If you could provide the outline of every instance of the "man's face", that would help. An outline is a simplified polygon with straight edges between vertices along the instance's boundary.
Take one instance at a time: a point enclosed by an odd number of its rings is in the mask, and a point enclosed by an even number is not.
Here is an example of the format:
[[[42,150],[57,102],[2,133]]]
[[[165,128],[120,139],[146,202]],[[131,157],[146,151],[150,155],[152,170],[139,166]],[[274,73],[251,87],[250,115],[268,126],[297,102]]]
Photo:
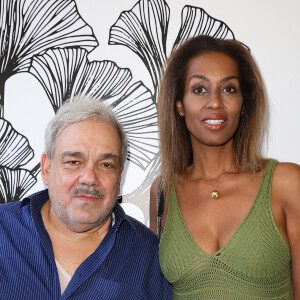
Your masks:
[[[121,164],[121,144],[119,136],[113,125],[109,123],[89,119],[78,123],[73,124],[64,129],[56,139],[54,156],[51,161],[44,153],[41,160],[41,167],[43,182],[48,185],[50,200],[51,204],[49,213],[63,223],[71,230],[76,232],[89,230],[100,226],[109,220],[112,210],[115,205],[119,189],[122,173]]]

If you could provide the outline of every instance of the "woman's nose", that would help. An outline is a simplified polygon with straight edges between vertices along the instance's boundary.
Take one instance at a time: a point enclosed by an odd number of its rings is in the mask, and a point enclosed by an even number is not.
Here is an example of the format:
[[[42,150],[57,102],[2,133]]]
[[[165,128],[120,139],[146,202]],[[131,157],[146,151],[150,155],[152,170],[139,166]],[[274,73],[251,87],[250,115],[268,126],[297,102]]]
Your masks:
[[[208,104],[208,108],[215,110],[216,110],[223,107],[223,104],[220,93],[217,91],[215,92],[213,92],[210,97]]]

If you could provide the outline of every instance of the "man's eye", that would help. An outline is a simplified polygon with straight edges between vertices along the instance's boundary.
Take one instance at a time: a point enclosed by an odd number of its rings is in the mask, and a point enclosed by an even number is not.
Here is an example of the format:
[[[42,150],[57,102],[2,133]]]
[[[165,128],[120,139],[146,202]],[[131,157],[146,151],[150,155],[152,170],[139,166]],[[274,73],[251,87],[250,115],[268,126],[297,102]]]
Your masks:
[[[103,166],[105,168],[114,168],[114,165],[111,163],[102,163],[101,166]]]
[[[81,162],[74,160],[70,160],[72,161],[67,161],[66,164],[71,165],[79,165],[80,163]]]
[[[203,86],[197,86],[192,89],[193,93],[199,94],[203,93],[207,93],[209,91]]]

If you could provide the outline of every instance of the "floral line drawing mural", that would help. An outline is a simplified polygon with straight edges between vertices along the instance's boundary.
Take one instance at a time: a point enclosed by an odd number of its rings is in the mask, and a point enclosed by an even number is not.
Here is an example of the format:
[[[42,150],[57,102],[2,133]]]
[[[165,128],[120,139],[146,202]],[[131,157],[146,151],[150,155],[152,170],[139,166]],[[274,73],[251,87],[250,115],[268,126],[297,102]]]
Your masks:
[[[169,54],[188,38],[200,34],[207,34],[221,38],[234,38],[232,31],[225,23],[212,17],[201,8],[187,5],[183,7],[181,14],[181,27],[170,51],[167,50],[167,43],[170,9],[165,0],[139,0],[130,10],[121,12],[120,16],[110,28],[109,45],[125,46],[141,59],[151,79],[152,87],[147,87],[142,81],[132,82],[132,74],[129,66],[120,69],[115,62],[109,60],[89,61],[88,54],[99,45],[91,27],[81,18],[74,0],[2,0],[0,8],[0,115],[1,119],[0,142],[1,147],[0,162],[0,203],[20,200],[36,182],[36,177],[39,172],[39,163],[31,171],[22,167],[35,156],[25,136],[15,130],[8,120],[4,120],[5,98],[5,83],[8,78],[19,72],[29,72],[38,80],[48,97],[54,112],[67,100],[83,94],[103,101],[115,111],[127,134],[129,143],[128,162],[133,163],[147,174],[143,183],[134,191],[122,197],[125,201],[138,205],[147,216],[148,208],[148,189],[160,170],[156,106],[160,80]],[[11,144],[16,149],[13,153]]]
[[[4,119],[5,100],[4,95],[5,83],[9,77],[21,72],[28,72],[31,64],[32,58],[36,55],[44,52],[48,49],[59,47],[81,47],[90,51],[98,45],[91,29],[81,18],[76,9],[74,1],[68,0],[36,0],[32,1],[20,0],[2,0],[0,6],[0,43],[1,47],[0,52],[0,114],[2,125],[0,134],[0,139],[2,146],[1,157],[6,152],[11,162],[16,158],[9,150],[8,145],[13,144],[15,148],[20,148],[18,155],[24,156],[24,153],[28,153],[22,162],[9,164],[9,165],[1,163],[0,168],[0,178],[1,186],[0,203],[15,201],[20,200],[23,195],[35,184],[37,175],[39,171],[39,164],[31,170],[19,169],[23,165],[35,155],[29,144],[27,138],[18,133],[8,121]],[[13,134],[7,135],[6,125]],[[19,147],[22,143],[24,147]]]
[[[91,29],[81,18],[76,9],[75,2],[71,0],[36,0],[32,1],[20,0],[2,0],[0,6],[0,18],[1,30],[0,34],[1,56],[0,63],[1,61],[0,77],[1,75],[0,114],[3,118],[4,104],[4,84],[7,78],[19,72],[27,72],[31,64],[31,60],[33,56],[42,53],[48,49],[60,47],[81,47],[89,51],[95,48],[98,44]],[[25,4],[29,4],[27,8],[25,10]]]

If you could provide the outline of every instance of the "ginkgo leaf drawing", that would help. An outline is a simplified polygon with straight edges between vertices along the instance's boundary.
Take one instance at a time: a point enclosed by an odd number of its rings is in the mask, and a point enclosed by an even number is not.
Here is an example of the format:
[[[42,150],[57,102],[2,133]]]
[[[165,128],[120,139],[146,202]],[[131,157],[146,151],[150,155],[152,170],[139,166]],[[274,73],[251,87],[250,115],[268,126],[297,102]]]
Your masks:
[[[0,119],[0,203],[3,203],[20,200],[23,195],[36,183],[36,176],[38,172],[35,168],[31,171],[20,168],[29,162],[34,155],[33,149],[30,146],[26,137],[17,132],[7,120]]]
[[[223,22],[212,17],[206,13],[204,9],[187,5],[182,9],[181,22],[181,27],[178,34],[173,46],[172,51],[173,51],[179,46],[187,39],[195,36],[202,35],[208,35],[212,36],[216,38],[226,39],[233,39],[234,35],[228,26]]]
[[[62,48],[67,47],[81,47],[89,51],[95,48],[98,44],[91,29],[80,16],[73,0],[1,0],[0,9],[0,76],[0,116],[3,117],[4,113],[4,85],[6,80],[15,73],[28,71],[33,56],[44,52],[48,49],[58,47]]]
[[[29,171],[24,169],[12,169],[4,167],[5,168],[0,168],[0,204],[6,203],[8,202],[19,201],[30,188],[35,184],[37,180],[35,176]]]
[[[55,112],[66,100],[71,99],[75,96],[83,94],[90,97],[98,99],[105,99],[113,97],[121,93],[128,84],[132,77],[130,70],[119,68],[114,62],[108,61],[99,61],[88,62],[87,57],[87,50],[76,48],[69,48],[67,49],[59,49],[49,50],[42,55],[35,56],[32,61],[32,65],[30,71],[40,82],[44,88],[52,105]]]
[[[131,10],[122,12],[119,18],[110,30],[109,44],[114,45],[123,45],[128,47],[141,58],[151,76],[154,86],[158,86],[161,75],[162,66],[163,66],[166,60],[166,42],[169,18],[170,10],[165,1],[152,1],[144,0],[138,2]],[[157,94],[157,90],[154,91],[154,99],[156,99]]]
[[[4,167],[13,168],[24,165],[30,161],[33,158],[34,154],[33,150],[30,146],[28,141],[26,137],[17,132],[7,120],[0,119],[0,167]]]
[[[128,142],[128,152],[129,160],[137,165],[144,170],[147,168],[157,154],[159,149],[157,134],[158,130],[157,117],[157,112],[156,107],[152,100],[152,95],[148,88],[145,87],[143,83],[139,81],[131,86],[129,88],[122,97],[110,105],[123,126],[127,136]]]
[[[167,36],[170,10],[165,0],[140,0],[131,10],[122,12],[117,20],[110,30],[109,44],[114,45],[123,45],[129,48],[141,58],[151,76],[154,89],[154,93],[153,98],[156,103],[162,71],[165,65],[167,56],[166,43]],[[229,27],[224,23],[210,16],[201,8],[186,5],[183,9],[182,14],[181,27],[173,46],[172,51],[186,39],[201,34],[205,34],[220,38],[233,38],[234,36]]]
[[[128,152],[128,160],[134,163],[142,169],[146,168],[158,151],[158,146],[157,139],[153,137],[153,133],[157,133],[157,123],[156,108],[152,100],[152,93],[140,82],[130,85],[132,77],[130,70],[126,68],[119,68],[113,61],[97,61],[89,62],[87,58],[87,52],[83,49],[59,49],[49,50],[43,54],[34,57],[30,71],[40,82],[44,88],[55,111],[68,99],[72,100],[75,96],[79,96],[83,95],[103,101],[106,101],[108,105],[112,107],[123,126],[128,138],[129,151]]]

